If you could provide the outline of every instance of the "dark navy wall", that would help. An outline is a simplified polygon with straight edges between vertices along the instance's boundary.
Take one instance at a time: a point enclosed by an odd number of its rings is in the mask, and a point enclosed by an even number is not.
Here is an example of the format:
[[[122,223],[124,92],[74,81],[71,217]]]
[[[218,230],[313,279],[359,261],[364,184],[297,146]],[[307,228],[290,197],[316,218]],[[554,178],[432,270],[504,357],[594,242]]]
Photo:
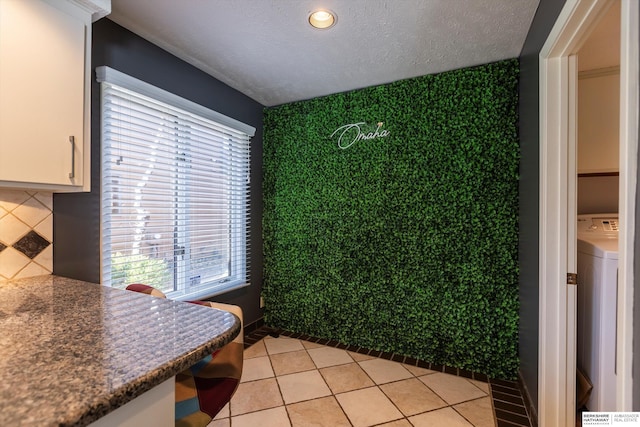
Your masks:
[[[521,157],[520,168],[519,202],[520,206],[519,237],[520,293],[519,353],[520,361],[520,372],[524,385],[530,396],[537,411],[538,403],[538,308],[538,284],[539,276],[538,272],[539,260],[538,254],[539,238],[538,234],[539,204],[539,54],[566,0],[541,0],[520,55],[519,124]]]
[[[244,311],[245,323],[249,324],[263,317],[259,305],[262,281],[262,198],[261,194],[262,178],[262,132],[263,106],[255,101],[109,20],[103,19],[93,23],[92,70],[101,65],[108,66],[257,128],[252,141],[251,168],[251,286],[216,297],[217,301],[240,305]],[[91,125],[92,152],[91,156],[92,176],[91,192],[78,194],[54,194],[54,274],[94,282],[100,282],[100,104],[99,100],[100,90],[93,70]]]

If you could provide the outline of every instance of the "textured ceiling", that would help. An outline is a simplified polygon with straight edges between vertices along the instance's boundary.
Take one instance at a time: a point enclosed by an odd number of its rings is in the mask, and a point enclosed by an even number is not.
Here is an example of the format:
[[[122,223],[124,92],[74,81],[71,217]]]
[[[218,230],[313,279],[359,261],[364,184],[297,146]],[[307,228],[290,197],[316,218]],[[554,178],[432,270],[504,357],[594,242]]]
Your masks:
[[[540,0],[179,0],[113,0],[111,19],[266,106],[270,106],[480,64],[518,56]],[[337,24],[329,30],[316,30],[306,22],[310,12],[321,7],[329,8],[338,14]]]

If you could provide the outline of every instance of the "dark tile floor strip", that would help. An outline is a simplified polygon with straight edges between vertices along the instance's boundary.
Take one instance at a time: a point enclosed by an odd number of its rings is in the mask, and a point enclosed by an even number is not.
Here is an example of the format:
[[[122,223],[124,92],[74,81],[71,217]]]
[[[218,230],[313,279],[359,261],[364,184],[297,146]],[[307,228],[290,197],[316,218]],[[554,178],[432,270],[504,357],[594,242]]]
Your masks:
[[[537,426],[538,424],[536,415],[536,411],[533,405],[531,398],[527,393],[526,387],[525,386],[521,374],[518,379],[518,384],[519,388],[522,392],[522,395],[526,410],[530,420],[532,426]]]
[[[490,379],[489,381],[491,388],[496,418],[499,426],[503,425],[508,426],[522,426],[531,427],[531,422],[529,418],[521,392],[516,382],[507,381],[496,379]]]
[[[501,419],[497,419],[497,426],[500,427],[524,427],[520,424],[514,423]]]
[[[498,427],[533,427],[527,414],[521,392],[516,382],[490,378],[483,374],[435,364],[409,357],[344,344],[331,340],[313,337],[299,333],[295,333],[266,326],[262,326],[250,332],[245,327],[245,349],[268,335],[276,336],[280,335],[334,347],[371,356],[378,357],[428,369],[489,383]]]

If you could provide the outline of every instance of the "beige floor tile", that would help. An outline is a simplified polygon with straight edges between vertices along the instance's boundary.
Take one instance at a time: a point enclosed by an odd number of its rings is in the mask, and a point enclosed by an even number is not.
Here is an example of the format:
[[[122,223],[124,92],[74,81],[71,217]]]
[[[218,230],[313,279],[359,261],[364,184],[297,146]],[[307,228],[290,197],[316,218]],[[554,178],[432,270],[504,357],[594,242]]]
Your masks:
[[[455,411],[449,407],[446,407],[438,410],[410,417],[409,420],[414,427],[433,427],[437,426],[456,427],[474,427]]]
[[[495,425],[493,410],[490,396],[459,404],[454,406],[454,409],[464,417],[476,427],[494,427]]]
[[[267,351],[269,355],[294,351],[305,350],[300,340],[285,337],[281,337],[277,338],[272,338],[270,337],[263,340]]]
[[[222,419],[216,419],[210,422],[207,426],[208,427],[230,427],[230,420],[229,418],[226,418]]]
[[[355,390],[370,387],[375,385],[368,376],[356,362],[347,364],[319,369],[326,382],[333,393],[336,394]]]
[[[448,374],[440,373],[433,374],[419,377],[419,379],[435,392],[450,405],[486,396],[487,394],[474,385],[467,379]]]
[[[252,345],[248,348],[244,349],[244,359],[247,359],[257,357],[266,356],[267,354],[266,349],[264,344],[264,340],[261,340],[256,343]]]
[[[348,353],[352,358],[353,360],[357,362],[374,359],[374,357],[372,356],[367,355],[355,352],[348,352]]]
[[[274,377],[274,371],[272,368],[271,362],[268,356],[262,356],[244,360],[242,373],[241,382],[245,382]]]
[[[315,369],[314,363],[305,350],[298,351],[274,354],[270,356],[271,364],[276,375],[283,375]]]
[[[207,427],[297,427],[301,426],[406,427],[438,426],[453,427],[495,427],[489,384],[357,353],[283,336],[276,338],[268,336],[245,350],[242,381],[230,404],[226,406]]]
[[[230,403],[227,403],[219,412],[214,418],[214,420],[225,418],[229,418],[230,416]]]
[[[381,384],[413,377],[413,375],[399,363],[387,360],[375,358],[376,359],[367,360],[359,363],[360,365],[376,384]]]
[[[331,395],[331,392],[320,374],[317,370],[302,372],[276,377],[285,403],[289,404]]]
[[[241,415],[250,412],[258,411],[283,405],[283,401],[275,378],[266,379],[244,383],[240,383],[230,403],[231,416]]]
[[[488,383],[475,380],[469,380],[470,382],[479,388],[486,393],[489,394],[490,387]]]
[[[301,341],[303,345],[306,349],[318,348],[322,348],[326,346],[320,344],[307,341],[303,340],[301,340]]]
[[[335,396],[354,427],[367,427],[395,420],[401,419],[402,415],[389,399],[382,392],[378,387],[373,387],[340,394]]]
[[[409,379],[381,385],[380,388],[400,410],[406,416],[410,416],[440,408],[447,406],[447,403],[426,386],[419,380],[414,377]]]
[[[435,373],[438,371],[435,371],[415,366],[403,364],[402,366],[406,368],[408,370],[415,376],[421,376]]]
[[[322,398],[293,404],[287,406],[287,410],[293,427],[352,427],[334,396]]]
[[[308,352],[313,361],[318,368],[322,368],[330,366],[352,363],[353,359],[349,355],[347,351],[340,349],[329,347],[324,347],[322,348],[309,349]]]
[[[378,425],[377,427],[412,427],[411,423],[405,419],[401,419],[403,420],[391,421],[393,422]]]
[[[232,417],[232,427],[289,427],[291,426],[285,406],[275,408],[238,416]]]

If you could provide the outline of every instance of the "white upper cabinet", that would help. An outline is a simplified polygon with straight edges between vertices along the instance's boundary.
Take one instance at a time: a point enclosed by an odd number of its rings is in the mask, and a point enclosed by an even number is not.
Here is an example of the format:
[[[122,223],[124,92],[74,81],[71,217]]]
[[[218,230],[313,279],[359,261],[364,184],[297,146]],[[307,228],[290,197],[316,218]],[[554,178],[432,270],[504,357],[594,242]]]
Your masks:
[[[92,14],[94,19],[102,14],[88,1],[36,0],[0,0],[0,187],[26,188],[56,191],[88,191],[90,187],[90,55]]]

